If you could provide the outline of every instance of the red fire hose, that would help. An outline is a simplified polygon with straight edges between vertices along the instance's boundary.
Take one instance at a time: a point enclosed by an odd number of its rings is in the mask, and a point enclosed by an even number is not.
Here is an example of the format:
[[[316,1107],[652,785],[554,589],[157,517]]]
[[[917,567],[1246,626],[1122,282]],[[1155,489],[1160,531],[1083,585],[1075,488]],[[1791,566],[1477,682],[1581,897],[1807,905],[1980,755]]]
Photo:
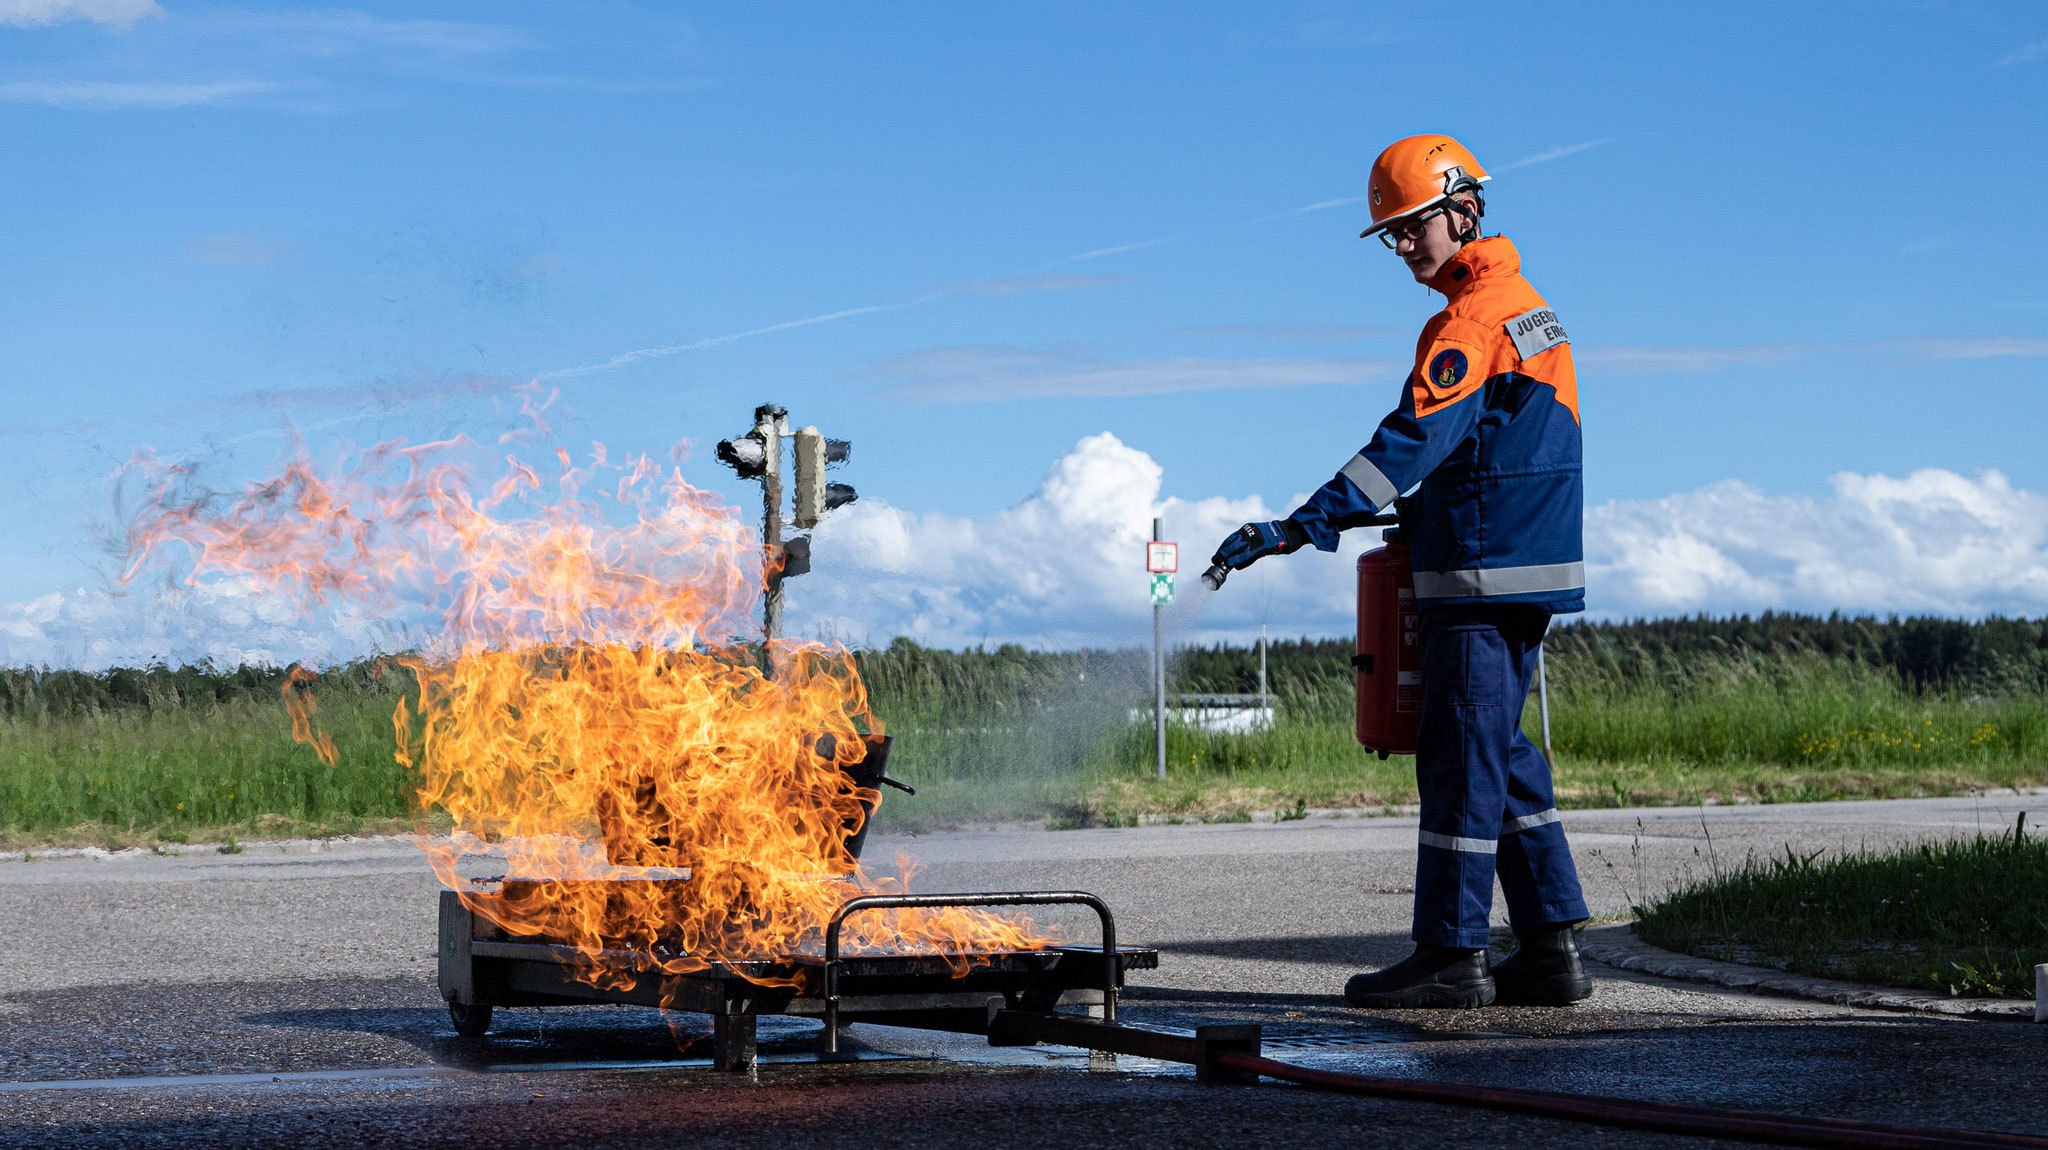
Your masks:
[[[1377,1097],[1469,1107],[1653,1132],[1835,1150],[1980,1150],[1997,1147],[2048,1150],[2048,1138],[2011,1134],[1894,1126],[1849,1120],[1707,1108],[1572,1094],[1413,1080],[1376,1078],[1305,1068],[1239,1051],[1219,1049],[1208,1054],[1212,1065],[1321,1089]]]

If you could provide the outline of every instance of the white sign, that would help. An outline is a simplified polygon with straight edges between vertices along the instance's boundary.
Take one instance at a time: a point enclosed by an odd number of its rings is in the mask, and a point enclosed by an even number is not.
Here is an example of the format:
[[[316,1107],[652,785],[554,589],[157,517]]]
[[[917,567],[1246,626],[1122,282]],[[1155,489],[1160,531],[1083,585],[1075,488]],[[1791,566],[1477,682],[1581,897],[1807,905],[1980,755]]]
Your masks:
[[[1174,575],[1170,573],[1153,573],[1150,580],[1151,603],[1156,606],[1170,605],[1174,598]]]
[[[1177,543],[1154,541],[1148,543],[1146,551],[1147,569],[1148,573],[1172,573],[1177,571]]]

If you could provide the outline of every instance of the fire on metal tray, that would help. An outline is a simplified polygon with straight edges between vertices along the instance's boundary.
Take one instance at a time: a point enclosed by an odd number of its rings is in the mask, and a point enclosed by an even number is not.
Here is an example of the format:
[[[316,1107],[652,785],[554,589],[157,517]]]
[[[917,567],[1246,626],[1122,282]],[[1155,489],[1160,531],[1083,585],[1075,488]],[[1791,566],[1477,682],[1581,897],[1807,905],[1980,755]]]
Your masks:
[[[230,494],[198,489],[190,472],[145,458],[136,464],[150,492],[131,529],[129,576],[176,559],[175,542],[190,549],[191,580],[229,579],[313,611],[341,606],[405,623],[408,652],[394,658],[415,676],[418,691],[393,714],[396,759],[415,770],[420,816],[445,811],[453,836],[421,836],[431,864],[468,909],[510,935],[545,938],[594,960],[578,968],[595,983],[610,980],[597,956],[626,947],[669,974],[823,951],[825,927],[848,899],[903,888],[860,867],[855,851],[880,778],[860,773],[885,734],[845,648],[778,638],[770,678],[746,638],[763,585],[760,541],[734,510],[646,456],[612,460],[601,447],[580,463],[558,448],[548,469],[512,455],[495,481],[471,482],[477,446],[462,439],[429,445],[379,444],[320,467],[303,446],[278,476]],[[982,954],[1040,950],[1051,940],[1026,920],[974,909],[912,907],[861,916],[844,927],[847,950],[944,955],[961,970]],[[501,859],[504,873],[549,881],[514,899],[475,890],[461,877],[465,854],[486,851]],[[334,753],[304,692],[290,689],[301,737],[330,762]],[[653,868],[689,872],[686,884],[622,881]],[[528,396],[538,437],[543,404]]]

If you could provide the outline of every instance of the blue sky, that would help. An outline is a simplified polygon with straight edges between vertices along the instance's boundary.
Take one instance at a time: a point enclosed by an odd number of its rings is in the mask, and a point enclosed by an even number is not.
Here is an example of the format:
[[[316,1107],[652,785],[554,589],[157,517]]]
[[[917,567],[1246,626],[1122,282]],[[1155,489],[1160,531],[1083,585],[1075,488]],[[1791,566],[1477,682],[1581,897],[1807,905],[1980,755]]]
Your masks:
[[[505,389],[535,378],[558,388],[562,437],[648,451],[737,433],[764,398],[857,445],[845,480],[905,515],[990,524],[1100,432],[1158,465],[1157,500],[1258,502],[1280,514],[1365,442],[1436,304],[1361,227],[1364,173],[1386,141],[1421,130],[1458,134],[1493,171],[1488,226],[1510,236],[1572,334],[1584,396],[1588,505],[1648,509],[1731,482],[1829,514],[1840,476],[2003,473],[2024,527],[2048,484],[2043,198],[2048,187],[2048,10],[2036,4],[1587,5],[1537,18],[1526,5],[1469,5],[1431,16],[1404,5],[594,5],[212,6],[162,0],[0,0],[0,370],[10,401],[0,421],[0,603],[98,583],[108,564],[91,528],[110,519],[105,477],[143,443],[233,481],[270,467],[285,423],[361,441],[498,429]],[[1959,602],[1957,610],[2048,610],[2047,588]],[[1717,610],[1788,604],[1729,590],[1664,605]],[[684,467],[692,480],[746,498],[704,452]],[[1844,588],[1843,607],[1919,604]],[[2015,579],[2048,578],[2031,542]]]

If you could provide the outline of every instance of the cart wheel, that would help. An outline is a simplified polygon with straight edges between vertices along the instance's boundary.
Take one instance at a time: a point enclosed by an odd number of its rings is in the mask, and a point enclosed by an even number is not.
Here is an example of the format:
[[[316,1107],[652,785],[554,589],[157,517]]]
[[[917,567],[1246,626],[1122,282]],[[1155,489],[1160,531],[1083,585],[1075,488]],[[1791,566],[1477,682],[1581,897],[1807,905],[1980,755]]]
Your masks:
[[[464,1038],[479,1038],[485,1035],[492,1021],[493,1006],[483,1003],[463,1004],[451,999],[448,1005],[449,1014],[458,1035]]]

